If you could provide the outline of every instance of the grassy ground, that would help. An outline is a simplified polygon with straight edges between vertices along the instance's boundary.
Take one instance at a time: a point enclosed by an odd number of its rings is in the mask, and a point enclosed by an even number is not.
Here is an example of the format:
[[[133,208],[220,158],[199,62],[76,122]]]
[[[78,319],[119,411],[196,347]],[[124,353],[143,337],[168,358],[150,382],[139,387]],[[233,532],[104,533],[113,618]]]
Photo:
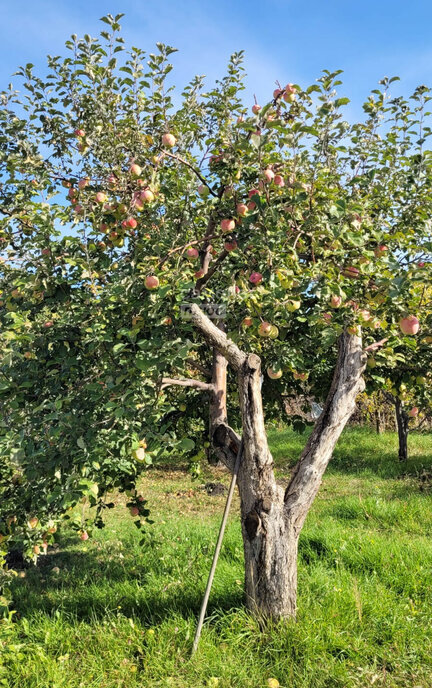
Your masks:
[[[144,544],[121,500],[109,516],[108,527],[86,543],[64,535],[59,549],[43,559],[39,567],[27,570],[25,578],[16,578],[14,590],[18,620],[3,647],[3,685],[13,688],[119,688],[175,687],[264,688],[269,678],[276,678],[284,688],[347,688],[372,686],[426,688],[432,687],[432,500],[432,437],[410,437],[411,461],[402,467],[395,458],[396,437],[351,430],[344,434],[305,526],[300,542],[298,622],[261,629],[244,611],[242,589],[242,552],[237,501],[228,527],[199,651],[191,661],[190,648],[225,497],[209,497],[202,486],[207,480],[229,481],[226,473],[208,470],[198,483],[179,467],[148,472],[141,489],[148,498],[156,524],[149,529]],[[283,484],[305,438],[275,430],[270,436],[279,479]]]

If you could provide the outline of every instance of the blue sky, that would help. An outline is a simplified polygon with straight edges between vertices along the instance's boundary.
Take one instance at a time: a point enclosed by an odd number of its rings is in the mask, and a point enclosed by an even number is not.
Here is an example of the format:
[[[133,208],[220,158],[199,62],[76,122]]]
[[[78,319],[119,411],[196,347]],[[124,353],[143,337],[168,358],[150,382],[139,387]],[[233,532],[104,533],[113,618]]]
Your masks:
[[[210,81],[223,75],[227,58],[234,50],[245,49],[248,76],[246,98],[251,104],[253,92],[261,103],[270,97],[276,80],[308,85],[318,77],[323,68],[344,70],[342,93],[352,99],[351,113],[360,114],[362,102],[381,77],[399,75],[403,82],[394,86],[394,92],[409,94],[418,83],[432,85],[432,0],[320,0],[250,0],[232,1],[158,0],[152,3],[141,0],[118,0],[114,3],[95,0],[22,0],[18,2],[0,0],[2,15],[0,30],[2,57],[0,64],[0,90],[7,86],[16,67],[27,62],[44,67],[46,54],[64,54],[64,42],[72,33],[96,35],[103,26],[98,20],[103,14],[123,12],[123,35],[127,43],[151,51],[157,40],[178,47],[180,52],[173,56],[176,83],[182,86],[195,74],[207,74]]]

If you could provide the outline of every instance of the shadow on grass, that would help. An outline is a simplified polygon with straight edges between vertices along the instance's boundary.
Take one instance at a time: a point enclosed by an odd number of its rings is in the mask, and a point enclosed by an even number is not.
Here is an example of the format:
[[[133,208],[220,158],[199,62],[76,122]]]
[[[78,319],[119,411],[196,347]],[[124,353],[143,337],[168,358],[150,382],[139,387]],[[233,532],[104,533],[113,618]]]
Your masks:
[[[103,618],[109,613],[121,612],[125,616],[138,618],[144,626],[151,627],[160,623],[165,619],[179,614],[184,617],[198,616],[210,564],[207,560],[195,571],[190,573],[183,579],[159,571],[157,552],[150,545],[139,548],[135,545],[134,556],[126,556],[120,561],[106,556],[106,549],[100,553],[76,551],[76,540],[64,536],[61,540],[62,550],[50,551],[37,565],[26,569],[26,578],[16,578],[12,584],[12,591],[17,617],[25,617],[35,613],[51,615],[60,610],[62,614],[70,615],[78,621],[88,621]],[[225,612],[243,605],[243,587],[231,585],[213,588],[208,608],[208,616],[217,611]],[[52,570],[58,568],[59,572]]]

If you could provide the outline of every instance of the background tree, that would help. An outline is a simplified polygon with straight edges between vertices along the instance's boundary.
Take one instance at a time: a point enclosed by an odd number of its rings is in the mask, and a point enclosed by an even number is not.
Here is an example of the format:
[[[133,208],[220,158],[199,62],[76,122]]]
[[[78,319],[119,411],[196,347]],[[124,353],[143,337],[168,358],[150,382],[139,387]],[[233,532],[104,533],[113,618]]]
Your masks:
[[[109,27],[99,39],[71,37],[69,58],[48,57],[49,75],[41,80],[29,65],[20,70],[25,97],[11,89],[2,95],[1,199],[2,383],[2,455],[11,467],[14,484],[4,483],[1,531],[6,541],[21,537],[34,555],[48,543],[53,520],[84,498],[97,508],[96,522],[101,526],[106,492],[115,487],[128,492],[130,509],[139,526],[148,517],[145,502],[134,487],[144,466],[177,450],[201,451],[203,408],[209,409],[211,447],[231,470],[242,439],[245,448],[239,476],[247,603],[254,612],[275,618],[295,615],[297,540],[337,441],[364,386],[365,352],[378,350],[384,343],[390,357],[404,336],[398,322],[421,313],[424,281],[430,278],[431,155],[425,150],[427,89],[421,86],[408,101],[387,97],[390,80],[384,79],[365,104],[366,122],[350,126],[341,116],[348,99],[336,95],[339,72],[326,72],[312,87],[277,86],[268,105],[247,111],[241,101],[242,54],[232,55],[226,76],[206,93],[200,76],[183,90],[181,102],[174,107],[168,59],[173,49],[159,43],[156,55],[123,48],[118,16],[102,19]],[[270,417],[284,397],[294,392],[325,400],[324,408],[285,490],[276,483],[264,423],[264,408]],[[408,267],[422,253],[428,257],[421,272]],[[90,525],[82,520],[74,525],[86,539]]]

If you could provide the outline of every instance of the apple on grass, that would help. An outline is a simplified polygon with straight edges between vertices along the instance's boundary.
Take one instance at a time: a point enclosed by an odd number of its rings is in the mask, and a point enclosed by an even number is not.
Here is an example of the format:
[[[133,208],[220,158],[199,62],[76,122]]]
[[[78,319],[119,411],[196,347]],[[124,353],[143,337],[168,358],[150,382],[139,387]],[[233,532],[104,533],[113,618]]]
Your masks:
[[[82,531],[80,535],[80,539],[83,541],[87,541],[89,539],[89,535],[86,530]]]

